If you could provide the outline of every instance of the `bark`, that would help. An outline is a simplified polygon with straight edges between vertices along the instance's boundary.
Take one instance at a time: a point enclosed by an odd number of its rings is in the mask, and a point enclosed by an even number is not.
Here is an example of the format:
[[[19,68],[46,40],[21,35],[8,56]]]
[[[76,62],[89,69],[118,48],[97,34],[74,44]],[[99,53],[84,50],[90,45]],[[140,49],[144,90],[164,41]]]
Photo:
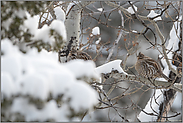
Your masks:
[[[79,2],[75,4],[68,6],[70,8],[67,8],[66,19],[65,23],[67,34],[67,38],[68,42],[71,38],[72,37],[76,37],[76,39],[73,43],[73,45],[72,43],[73,49],[77,50],[79,47],[79,41],[80,29],[81,13],[82,9],[86,6],[92,3],[93,2],[85,1],[81,1],[83,2]]]

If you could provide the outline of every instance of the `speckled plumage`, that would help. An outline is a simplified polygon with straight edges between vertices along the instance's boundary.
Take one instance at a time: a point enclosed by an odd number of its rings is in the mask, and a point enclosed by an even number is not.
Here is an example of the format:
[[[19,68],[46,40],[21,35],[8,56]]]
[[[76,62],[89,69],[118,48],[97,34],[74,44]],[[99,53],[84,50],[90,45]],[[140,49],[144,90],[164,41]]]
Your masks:
[[[91,56],[86,53],[86,52],[79,50],[71,50],[68,56],[67,61],[69,61],[75,59],[82,59],[86,61],[87,60],[92,60]]]
[[[158,63],[158,62],[147,56],[146,56],[140,52],[139,53],[137,57],[137,61],[135,65],[135,68],[139,75],[144,77],[147,78],[165,78],[167,80],[171,80],[164,74],[163,73],[159,64]]]

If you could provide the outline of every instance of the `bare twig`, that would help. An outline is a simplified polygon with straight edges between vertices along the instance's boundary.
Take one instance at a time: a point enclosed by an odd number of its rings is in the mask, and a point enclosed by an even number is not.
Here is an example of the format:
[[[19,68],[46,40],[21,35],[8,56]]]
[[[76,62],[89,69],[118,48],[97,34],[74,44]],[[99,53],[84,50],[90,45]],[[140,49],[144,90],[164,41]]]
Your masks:
[[[121,73],[115,72],[117,71],[113,71],[110,73],[106,73],[108,74],[107,76],[117,79],[119,82],[119,80],[123,80],[123,81],[125,80],[139,82],[143,84],[150,85],[148,86],[153,86],[154,88],[154,84],[156,88],[159,89],[167,89],[169,88],[174,89],[179,92],[182,92],[182,89],[181,88],[177,89],[177,87],[174,87],[174,81],[172,82],[161,81],[157,80],[151,80],[150,82],[148,78],[144,78],[140,76],[137,76],[128,74],[128,75]]]
[[[118,45],[119,40],[120,40],[123,33],[123,30],[121,29],[117,38],[115,41],[115,42],[112,48],[111,49],[111,50],[108,57],[107,58],[106,63],[109,62],[112,55],[116,46]],[[121,23],[123,24],[121,24],[123,28],[124,26],[124,18],[120,10],[117,12],[120,14],[121,18]]]
[[[106,105],[107,105],[113,108],[118,114],[125,122],[130,122],[120,114],[118,110],[114,107],[112,102],[111,101],[111,100],[107,95],[104,90],[103,90],[97,86],[96,86],[103,94],[107,99],[109,103],[109,104],[99,99],[99,101]]]

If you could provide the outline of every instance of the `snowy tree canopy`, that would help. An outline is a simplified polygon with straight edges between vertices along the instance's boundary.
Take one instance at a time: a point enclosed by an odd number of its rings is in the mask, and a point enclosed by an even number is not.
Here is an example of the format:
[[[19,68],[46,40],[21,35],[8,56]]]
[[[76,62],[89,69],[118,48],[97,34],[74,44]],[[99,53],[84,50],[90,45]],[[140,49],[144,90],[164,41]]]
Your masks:
[[[14,113],[20,113],[21,115],[25,115],[25,121],[34,121],[38,120],[41,121],[45,121],[51,119],[55,119],[55,121],[69,121],[69,118],[63,114],[66,109],[68,110],[68,114],[77,113],[90,109],[97,104],[97,92],[93,89],[85,82],[81,80],[77,80],[78,77],[86,76],[84,77],[99,79],[99,74],[95,70],[95,64],[91,61],[86,62],[79,60],[72,61],[65,65],[61,65],[57,60],[57,55],[55,52],[49,53],[45,50],[42,50],[39,54],[36,48],[33,49],[27,52],[26,56],[18,50],[18,47],[13,46],[10,40],[6,39],[2,39],[1,48],[4,54],[1,58],[2,60],[1,64],[2,68],[1,70],[2,74],[1,79],[2,84],[1,88],[2,92],[2,101],[8,101],[12,102],[12,106],[8,108]],[[54,109],[53,112],[55,114],[45,114],[45,110],[49,111],[50,109]],[[83,69],[82,73],[77,70],[88,67],[88,69]],[[13,100],[11,99],[19,95],[20,97]],[[31,100],[32,104],[28,102]],[[56,108],[59,106],[61,108]],[[72,66],[79,66],[75,67]],[[61,112],[63,113],[56,113]]]
[[[24,122],[41,122],[93,122],[97,121],[120,122],[147,122],[182,121],[181,117],[182,67],[182,1],[2,1],[1,4],[1,102],[1,122]],[[151,59],[143,59],[143,63],[139,65],[145,74],[151,74],[162,71],[161,75],[165,75],[166,80],[161,76],[153,77],[146,75],[141,75],[136,67],[138,59],[139,52],[143,53]],[[159,67],[156,67],[157,63]]]

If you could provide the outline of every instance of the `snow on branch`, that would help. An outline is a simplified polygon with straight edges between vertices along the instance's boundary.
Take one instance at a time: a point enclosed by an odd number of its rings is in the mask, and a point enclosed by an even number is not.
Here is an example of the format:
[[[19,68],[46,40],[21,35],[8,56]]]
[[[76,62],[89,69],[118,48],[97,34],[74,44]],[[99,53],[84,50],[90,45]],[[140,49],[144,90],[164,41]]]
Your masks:
[[[98,27],[94,27],[92,30],[92,34],[90,36],[92,37],[94,35],[100,35],[100,28],[97,26]]]
[[[151,10],[149,14],[148,13],[147,17],[151,17],[152,18],[158,16],[160,14],[155,13],[154,10]],[[161,17],[158,17],[154,19],[155,21],[160,20],[162,20]]]
[[[132,14],[134,14],[135,13],[132,7],[128,7],[127,11]],[[134,4],[133,6],[135,9],[136,12],[137,10],[137,8]]]
[[[89,79],[92,78],[98,80],[100,76],[96,71],[94,62],[92,61],[73,60],[72,62],[61,64],[57,61],[57,52],[48,52],[45,50],[40,51],[42,52],[37,52],[37,49],[34,48],[25,55],[18,50],[18,47],[12,45],[11,41],[7,39],[3,39],[1,42],[2,56],[1,66],[2,66],[1,70],[2,74],[1,77],[2,103],[6,103],[7,100],[13,103],[9,103],[9,109],[6,113],[12,116],[9,120],[13,120],[14,121],[13,117],[18,113],[24,116],[24,121],[46,121],[52,119],[57,122],[70,121],[74,117],[78,117],[78,113],[81,113],[88,110],[92,110],[94,106],[98,103],[98,96],[97,91],[92,88],[89,84],[82,80],[83,79],[78,80],[78,78],[82,78],[82,76]]]
[[[182,89],[180,87],[174,86],[173,81],[172,83],[165,81],[157,80],[153,80],[146,78],[144,78],[140,76],[132,75],[128,74],[122,69],[120,65],[122,61],[123,60],[115,60],[100,66],[96,68],[96,71],[99,73],[103,74],[106,78],[110,78],[110,77],[114,78],[119,81],[127,80],[128,81],[139,82],[143,84],[151,86],[152,88],[156,87],[157,89],[161,89],[165,88],[163,89],[171,88],[176,90],[180,92],[182,92]]]
[[[110,73],[114,70],[116,70],[120,73],[128,74],[125,72],[124,72],[120,65],[122,61],[123,60],[115,60],[110,62],[109,62],[102,65],[96,68],[96,70],[97,72],[105,74]]]
[[[175,72],[175,69],[178,76],[182,75],[181,73],[177,73],[176,66],[172,64],[173,54],[174,51],[175,52],[179,49],[179,45],[180,37],[178,36],[180,33],[180,22],[176,22],[173,25],[169,35],[170,35],[170,40],[169,38],[168,44],[166,48],[167,49],[168,49],[167,53],[165,54],[167,54],[167,58],[170,58],[168,59],[167,60],[165,55],[165,59],[161,59],[161,61],[164,67],[165,67],[163,72],[167,75],[169,75],[170,71],[170,70],[174,70]],[[182,19],[182,15],[179,19],[179,21]],[[173,52],[169,52],[169,50],[173,51]],[[162,50],[165,52],[165,49]],[[162,55],[158,56],[161,57],[162,57]]]
[[[159,90],[155,90],[154,94],[152,95],[153,97],[148,102],[146,106],[140,113],[138,117],[142,122],[146,121],[150,121],[154,120],[159,121],[164,121],[167,117],[168,119],[168,113],[170,109],[177,94],[177,92],[175,91],[182,92],[182,84],[178,82],[182,81],[181,80],[176,78],[182,76],[182,74],[179,70],[178,72],[178,66],[173,65],[175,58],[173,57],[176,53],[177,51],[181,50],[179,46],[179,44],[181,40],[179,36],[181,34],[180,25],[181,25],[180,22],[182,19],[182,17],[179,17],[179,20],[173,23],[173,25],[169,35],[170,35],[170,39],[169,39],[167,47],[165,49],[165,41],[164,37],[160,31],[159,28],[156,23],[152,22],[155,27],[158,34],[161,39],[163,45],[162,46],[163,53],[164,57],[164,59],[161,59],[162,64],[164,67],[163,73],[169,76],[171,71],[175,73],[177,77],[171,76],[172,80],[173,79],[175,83],[169,88],[172,88],[163,92],[163,93]],[[146,112],[153,112],[152,115],[150,115]],[[177,113],[171,117],[181,114],[180,113]],[[162,55],[159,56],[162,57]],[[173,89],[175,90],[170,90]],[[146,117],[145,119],[143,118]]]
[[[31,18],[29,13],[26,13],[27,17],[27,20],[24,21],[24,25],[23,26],[24,30],[30,32],[31,36],[32,34],[31,40],[33,40],[26,45],[30,45],[28,46],[37,45],[43,45],[43,48],[45,45],[45,49],[48,48],[53,50],[58,49],[62,47],[66,41],[67,37],[66,32],[66,28],[64,22],[59,20],[53,20],[51,24],[50,25],[46,25],[46,23],[42,28],[38,28],[38,26],[39,16],[37,15],[32,17]]]

